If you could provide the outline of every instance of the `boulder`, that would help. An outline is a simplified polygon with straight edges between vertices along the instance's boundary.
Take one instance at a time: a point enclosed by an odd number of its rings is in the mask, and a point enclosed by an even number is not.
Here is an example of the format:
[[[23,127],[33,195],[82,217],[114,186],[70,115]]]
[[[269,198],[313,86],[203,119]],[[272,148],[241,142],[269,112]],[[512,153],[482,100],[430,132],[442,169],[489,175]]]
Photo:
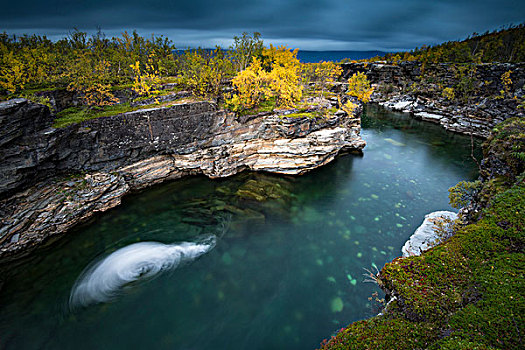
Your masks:
[[[434,246],[450,233],[450,222],[456,220],[458,216],[457,213],[446,211],[436,211],[426,215],[422,224],[418,227],[414,233],[402,248],[403,257],[418,255]],[[438,228],[439,222],[443,223],[442,229]]]

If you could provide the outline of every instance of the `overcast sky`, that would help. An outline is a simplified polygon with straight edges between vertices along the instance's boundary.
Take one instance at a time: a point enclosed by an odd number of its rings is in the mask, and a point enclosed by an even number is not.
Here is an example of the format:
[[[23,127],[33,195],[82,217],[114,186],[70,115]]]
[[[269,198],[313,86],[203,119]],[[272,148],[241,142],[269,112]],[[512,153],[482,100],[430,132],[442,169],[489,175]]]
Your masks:
[[[125,30],[131,31],[135,29],[142,35],[161,34],[170,38],[178,48],[197,47],[212,47],[216,44],[226,47],[230,45],[232,37],[245,31],[250,32],[257,31],[261,33],[265,43],[284,44],[290,47],[306,50],[375,50],[392,51],[465,38],[469,33],[496,29],[503,25],[518,24],[525,20],[525,1],[521,0],[311,0],[178,0],[90,0],[0,0],[0,31],[11,33],[44,34],[53,39],[65,36],[73,28],[94,33],[99,26],[108,36],[118,35]]]

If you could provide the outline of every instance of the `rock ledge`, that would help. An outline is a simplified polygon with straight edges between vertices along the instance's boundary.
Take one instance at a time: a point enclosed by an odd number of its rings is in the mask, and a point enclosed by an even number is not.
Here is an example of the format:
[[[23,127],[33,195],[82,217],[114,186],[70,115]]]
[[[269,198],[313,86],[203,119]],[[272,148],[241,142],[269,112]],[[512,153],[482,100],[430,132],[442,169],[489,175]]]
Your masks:
[[[85,221],[96,213],[105,211],[120,204],[122,196],[132,191],[188,175],[203,174],[211,178],[230,176],[244,170],[261,171],[292,175],[301,174],[330,162],[340,153],[346,151],[360,152],[365,145],[360,136],[360,118],[340,114],[327,118],[293,118],[279,115],[259,116],[241,122],[233,115],[217,108],[215,104],[204,102],[190,103],[172,107],[138,111],[108,118],[100,118],[62,129],[49,128],[47,111],[24,100],[0,104],[0,110],[13,126],[21,126],[27,116],[23,111],[28,109],[38,115],[43,115],[44,122],[13,136],[0,146],[0,153],[8,156],[0,163],[0,169],[8,170],[0,183],[3,194],[15,192],[0,201],[0,259],[20,256],[54,236],[61,235],[77,224]]]

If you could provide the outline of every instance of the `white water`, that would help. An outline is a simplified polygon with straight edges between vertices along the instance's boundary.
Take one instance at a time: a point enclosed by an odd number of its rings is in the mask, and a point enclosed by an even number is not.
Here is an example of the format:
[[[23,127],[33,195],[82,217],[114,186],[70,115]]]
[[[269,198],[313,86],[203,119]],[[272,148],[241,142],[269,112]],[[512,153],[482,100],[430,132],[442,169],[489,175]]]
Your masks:
[[[142,242],[129,245],[116,251],[99,261],[87,267],[82,273],[73,286],[70,296],[70,307],[85,306],[92,304],[106,302],[115,297],[126,285],[139,280],[151,278],[163,271],[175,269],[182,264],[190,262],[211,250],[216,245],[216,237],[212,235],[198,242],[185,242],[174,244],[164,244],[156,242]]]

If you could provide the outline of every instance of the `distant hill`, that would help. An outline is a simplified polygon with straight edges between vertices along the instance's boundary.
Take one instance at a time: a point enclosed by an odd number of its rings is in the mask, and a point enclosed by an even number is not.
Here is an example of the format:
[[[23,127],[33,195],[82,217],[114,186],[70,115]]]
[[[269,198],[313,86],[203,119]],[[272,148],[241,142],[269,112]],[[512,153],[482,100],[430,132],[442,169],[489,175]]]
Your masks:
[[[525,23],[515,26],[513,26],[500,30],[482,34],[474,33],[462,41],[451,41],[430,47],[425,46],[406,52],[389,53],[383,56],[379,55],[366,61],[375,61],[379,60],[394,61],[415,61],[438,63],[452,62],[456,63],[473,62],[483,63],[496,62],[511,62],[516,63],[525,61]]]
[[[299,50],[297,56],[300,61],[304,63],[317,63],[323,61],[331,61],[338,62],[344,59],[349,60],[359,60],[368,59],[377,56],[381,56],[387,54],[386,52],[382,51],[317,51]]]
[[[385,55],[388,53],[384,51],[320,51],[300,50],[300,48],[296,57],[303,63],[317,63],[323,61],[331,61],[338,62],[344,60],[358,60],[369,59],[373,57]],[[200,50],[205,53],[211,54],[214,50],[214,49],[205,48],[207,49],[191,49],[194,50]],[[184,54],[187,51],[178,49],[173,52],[179,56]],[[229,53],[230,49],[225,49],[224,51]]]

